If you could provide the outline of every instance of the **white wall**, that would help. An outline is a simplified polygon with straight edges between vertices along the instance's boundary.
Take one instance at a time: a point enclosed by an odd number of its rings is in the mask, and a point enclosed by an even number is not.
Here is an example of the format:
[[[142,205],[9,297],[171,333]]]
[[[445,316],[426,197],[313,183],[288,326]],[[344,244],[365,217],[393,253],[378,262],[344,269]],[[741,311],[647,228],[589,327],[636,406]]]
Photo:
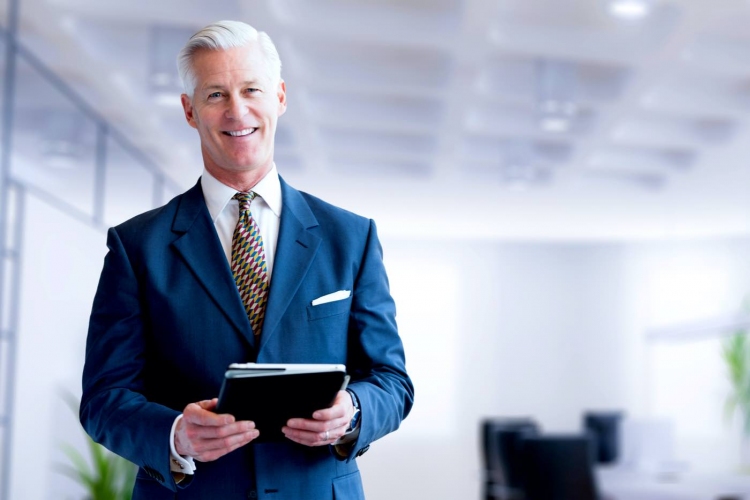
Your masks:
[[[67,462],[60,449],[64,442],[84,450],[84,440],[77,416],[68,409],[60,395],[62,391],[69,391],[79,399],[88,318],[95,289],[106,249],[104,234],[54,209],[52,205],[33,197],[28,197],[24,225],[22,281],[14,408],[14,425],[11,465],[11,499],[46,499],[83,498],[83,492],[76,484],[56,471],[57,464]]]

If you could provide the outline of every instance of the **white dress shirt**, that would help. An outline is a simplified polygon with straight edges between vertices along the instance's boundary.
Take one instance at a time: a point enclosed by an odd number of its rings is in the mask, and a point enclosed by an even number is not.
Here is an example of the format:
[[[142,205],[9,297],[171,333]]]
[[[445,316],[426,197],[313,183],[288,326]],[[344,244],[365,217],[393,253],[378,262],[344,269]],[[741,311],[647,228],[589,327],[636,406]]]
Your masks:
[[[272,273],[278,235],[282,205],[282,199],[280,183],[275,163],[272,168],[251,190],[257,194],[251,204],[251,214],[259,228],[262,237],[269,279]],[[231,250],[233,234],[239,218],[239,202],[231,198],[237,193],[237,190],[223,184],[204,169],[201,180],[201,184],[206,204],[224,251],[226,257],[231,266]]]
[[[275,162],[271,170],[251,189],[257,196],[251,201],[251,214],[259,229],[262,237],[269,281],[271,278],[279,230],[282,201],[281,187]],[[239,218],[239,201],[231,198],[239,191],[220,182],[204,168],[201,179],[201,185],[205,201],[226,258],[231,267],[231,251],[233,235]],[[179,415],[174,421],[170,435],[171,471],[191,475],[195,469],[193,457],[183,457],[177,454],[174,445],[174,436],[177,424],[183,415]]]

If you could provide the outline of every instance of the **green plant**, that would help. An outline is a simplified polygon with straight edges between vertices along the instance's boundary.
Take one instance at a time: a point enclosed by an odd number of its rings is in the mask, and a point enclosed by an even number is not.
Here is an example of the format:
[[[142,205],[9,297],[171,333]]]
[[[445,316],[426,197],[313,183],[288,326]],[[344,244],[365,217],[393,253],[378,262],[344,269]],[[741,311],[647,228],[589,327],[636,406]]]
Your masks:
[[[87,435],[86,437],[90,462],[77,450],[69,444],[63,444],[62,449],[71,464],[59,464],[59,471],[75,480],[87,490],[87,500],[131,500],[137,469],[135,465],[113,453],[95,442]],[[62,395],[67,404],[76,415],[78,414],[78,403],[75,397],[67,393]]]
[[[730,420],[738,410],[742,420],[743,433],[746,437],[750,437],[750,342],[746,331],[740,330],[723,341],[722,350],[723,359],[726,366],[732,389],[725,402],[725,419]]]

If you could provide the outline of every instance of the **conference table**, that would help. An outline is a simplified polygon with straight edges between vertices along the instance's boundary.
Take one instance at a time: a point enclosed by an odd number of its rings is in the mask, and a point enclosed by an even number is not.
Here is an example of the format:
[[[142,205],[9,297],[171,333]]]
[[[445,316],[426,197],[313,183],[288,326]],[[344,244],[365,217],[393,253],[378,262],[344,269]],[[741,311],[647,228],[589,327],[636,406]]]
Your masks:
[[[718,475],[703,474],[686,471],[680,472],[658,472],[634,470],[616,466],[614,467],[597,467],[596,474],[600,490],[607,500],[750,500],[750,474],[724,474]]]

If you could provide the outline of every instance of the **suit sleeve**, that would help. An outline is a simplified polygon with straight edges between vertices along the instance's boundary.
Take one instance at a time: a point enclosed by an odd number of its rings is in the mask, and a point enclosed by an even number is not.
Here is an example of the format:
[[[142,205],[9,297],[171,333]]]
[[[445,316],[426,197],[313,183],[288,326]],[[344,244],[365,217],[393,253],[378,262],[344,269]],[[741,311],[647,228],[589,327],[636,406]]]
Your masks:
[[[109,251],[105,259],[91,314],[86,347],[86,357],[82,380],[83,392],[80,410],[81,423],[90,436],[110,450],[138,465],[150,476],[175,492],[176,486],[170,472],[170,458],[169,440],[171,425],[179,412],[146,400],[144,379],[147,343],[142,309],[139,298],[139,284],[130,259],[116,229],[112,227],[107,234]]]
[[[404,348],[398,333],[395,317],[395,304],[390,294],[389,285],[383,261],[383,254],[374,222],[370,220],[370,226],[360,268],[355,281],[349,329],[349,341],[350,349],[348,368],[353,380],[349,387],[355,392],[360,402],[361,412],[361,422],[360,433],[348,461],[368,450],[370,443],[397,429],[412,407],[414,396],[413,384],[406,372]]]

